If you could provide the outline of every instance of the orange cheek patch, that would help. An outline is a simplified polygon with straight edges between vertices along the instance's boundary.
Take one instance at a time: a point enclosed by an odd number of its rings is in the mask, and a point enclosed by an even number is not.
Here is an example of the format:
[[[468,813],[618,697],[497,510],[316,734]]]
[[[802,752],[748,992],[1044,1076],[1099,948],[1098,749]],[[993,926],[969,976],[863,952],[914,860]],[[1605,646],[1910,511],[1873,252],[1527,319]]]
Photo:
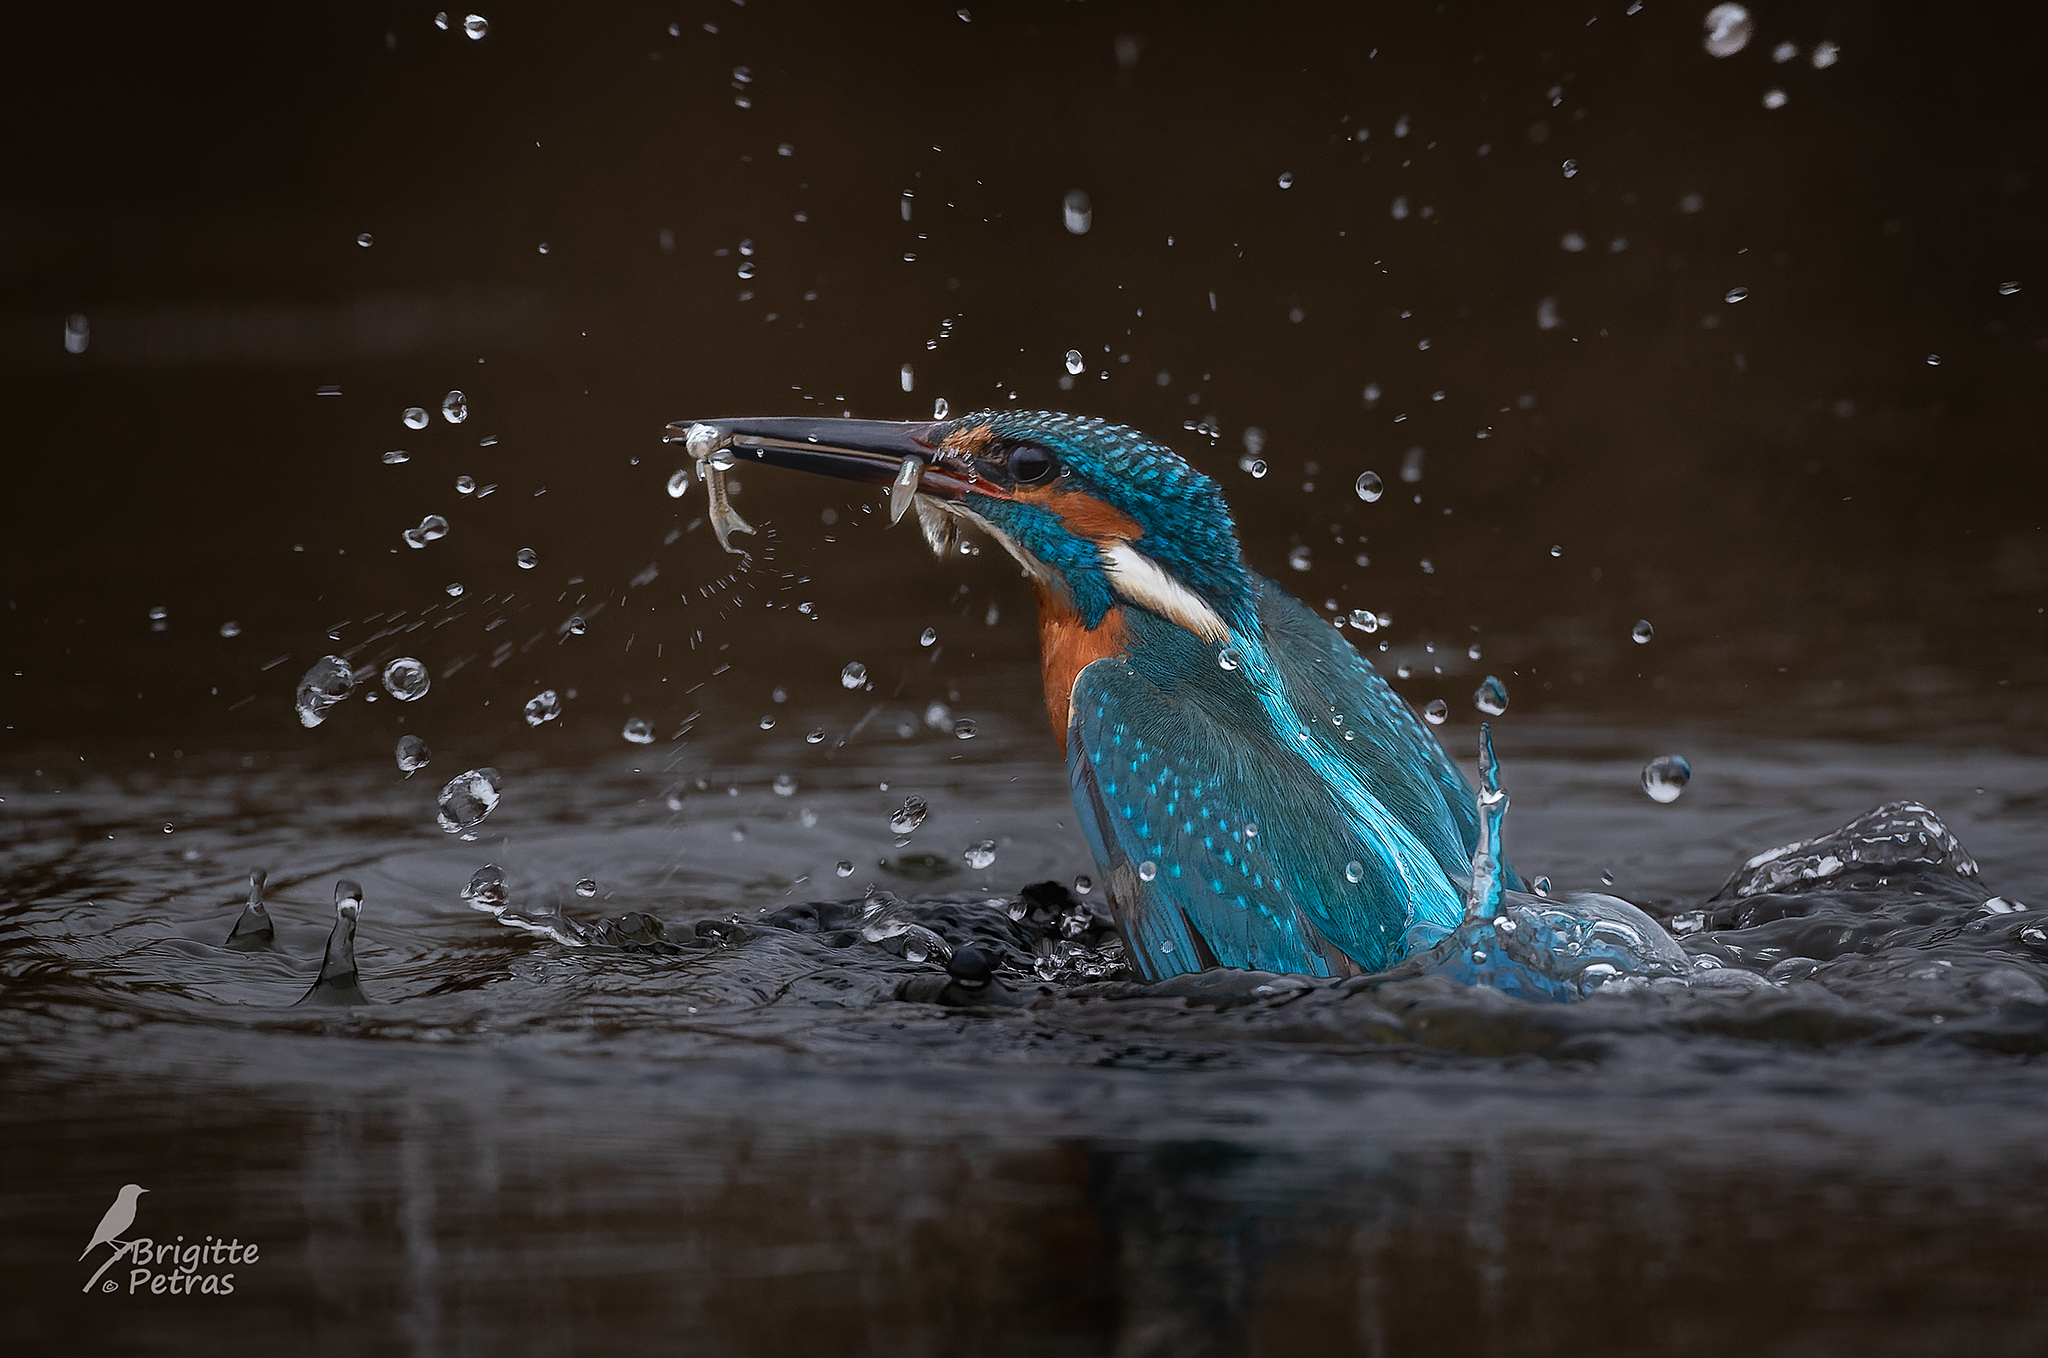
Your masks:
[[[1041,506],[1059,517],[1075,535],[1099,542],[1115,539],[1134,540],[1143,536],[1142,527],[1121,511],[1085,493],[1062,489],[1056,481],[1044,487],[1019,487],[1015,494],[1016,500]]]
[[[959,430],[947,437],[942,446],[947,451],[965,457],[977,456],[988,446],[993,437],[992,426],[980,425]]]

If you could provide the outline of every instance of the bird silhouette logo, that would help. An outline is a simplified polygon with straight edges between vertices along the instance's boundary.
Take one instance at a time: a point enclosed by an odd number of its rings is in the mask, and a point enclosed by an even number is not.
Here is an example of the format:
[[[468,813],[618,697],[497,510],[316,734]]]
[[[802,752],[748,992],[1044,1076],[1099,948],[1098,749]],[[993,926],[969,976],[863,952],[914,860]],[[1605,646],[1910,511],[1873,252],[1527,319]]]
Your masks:
[[[138,1197],[149,1190],[130,1182],[120,1189],[115,1200],[104,1213],[88,1245],[79,1257],[81,1261],[96,1248],[105,1243],[113,1243],[125,1246],[118,1238],[132,1225],[136,1215]]]

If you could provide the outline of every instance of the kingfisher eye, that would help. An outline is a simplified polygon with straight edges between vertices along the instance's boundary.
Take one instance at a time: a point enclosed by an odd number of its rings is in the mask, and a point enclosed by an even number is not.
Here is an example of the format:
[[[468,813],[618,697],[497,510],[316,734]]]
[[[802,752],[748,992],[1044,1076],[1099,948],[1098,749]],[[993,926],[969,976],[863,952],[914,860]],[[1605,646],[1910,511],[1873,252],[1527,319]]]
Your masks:
[[[1031,444],[1022,444],[1013,448],[1008,455],[1008,469],[1011,479],[1018,485],[1034,485],[1049,480],[1056,468],[1051,455],[1041,448]]]

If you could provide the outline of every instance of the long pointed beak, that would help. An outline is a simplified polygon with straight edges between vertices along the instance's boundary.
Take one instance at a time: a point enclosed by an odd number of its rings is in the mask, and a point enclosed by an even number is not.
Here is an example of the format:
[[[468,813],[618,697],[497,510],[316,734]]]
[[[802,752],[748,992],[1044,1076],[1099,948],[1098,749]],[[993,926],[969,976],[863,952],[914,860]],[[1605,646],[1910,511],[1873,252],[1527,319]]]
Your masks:
[[[687,442],[693,429],[708,429],[730,446],[737,462],[754,462],[870,484],[895,486],[912,477],[915,490],[955,500],[972,488],[987,490],[970,479],[959,459],[946,457],[933,432],[940,427],[931,423],[797,417],[767,417],[673,422],[666,427],[664,442]]]

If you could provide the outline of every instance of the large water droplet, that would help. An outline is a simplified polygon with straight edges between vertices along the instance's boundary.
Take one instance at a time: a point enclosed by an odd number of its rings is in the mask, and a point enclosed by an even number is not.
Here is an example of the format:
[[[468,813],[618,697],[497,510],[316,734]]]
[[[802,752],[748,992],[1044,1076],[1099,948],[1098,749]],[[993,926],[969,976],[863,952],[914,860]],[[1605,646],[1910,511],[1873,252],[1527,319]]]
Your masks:
[[[461,898],[470,902],[475,909],[497,912],[503,909],[508,899],[504,883],[502,870],[493,864],[487,864],[477,870],[461,892]]]
[[[1713,57],[1724,58],[1736,54],[1748,44],[1753,34],[1753,23],[1749,12],[1742,4],[1722,3],[1714,6],[1705,16],[1705,48]]]
[[[1070,349],[1065,356],[1065,366],[1068,373],[1078,375],[1084,370],[1085,361],[1079,350]]]
[[[1447,720],[1449,713],[1449,704],[1444,700],[1440,698],[1431,700],[1424,708],[1423,715],[1428,722],[1433,725],[1441,725]]]
[[[480,40],[488,33],[489,27],[488,21],[480,15],[470,14],[464,19],[463,28],[466,35],[472,40]]]
[[[1638,644],[1646,644],[1652,640],[1654,635],[1653,625],[1647,620],[1638,620],[1631,630],[1632,639]]]
[[[587,621],[579,615],[571,617],[567,623],[567,630],[571,635],[581,636],[586,634],[588,629]]]
[[[984,870],[990,868],[996,860],[996,843],[992,840],[982,840],[968,846],[964,852],[964,857],[971,868],[975,870]]]
[[[404,702],[416,701],[429,691],[430,679],[427,668],[421,661],[412,657],[400,657],[388,663],[382,672],[382,683],[392,697]]]
[[[1085,896],[1091,893],[1093,889],[1093,883],[1090,877],[1084,875],[1076,877],[1073,890],[1077,896]]]
[[[429,422],[429,413],[422,407],[409,407],[403,413],[403,422],[407,427],[415,430],[425,428]]]
[[[544,723],[554,719],[560,715],[560,700],[555,690],[549,689],[543,691],[528,701],[524,708],[524,718],[529,726],[538,727]]]
[[[623,738],[630,743],[641,744],[650,744],[654,739],[654,729],[651,720],[641,717],[631,717],[626,720],[622,732]]]
[[[1076,235],[1088,233],[1092,225],[1092,206],[1089,196],[1081,189],[1073,189],[1066,194],[1063,201],[1063,218],[1066,229]]]
[[[466,475],[459,475],[456,480],[455,487],[459,494],[466,495],[472,494],[476,489],[476,483],[473,477]]]
[[[1668,804],[1678,799],[1691,777],[1690,763],[1681,756],[1663,755],[1650,760],[1642,770],[1641,781],[1645,792],[1656,802]]]
[[[936,643],[938,635],[935,628],[926,628],[920,635],[919,642],[922,647],[931,647]]]
[[[1381,499],[1384,493],[1383,479],[1375,472],[1367,471],[1360,474],[1355,483],[1355,491],[1360,499],[1368,503],[1376,502]]]
[[[296,691],[295,706],[298,717],[304,727],[311,728],[321,724],[332,706],[350,696],[354,688],[354,678],[348,663],[339,657],[328,655],[315,662],[301,678]]]
[[[1156,878],[1158,869],[1156,863],[1149,859],[1140,863],[1138,870],[1138,875],[1141,881],[1150,882]],[[1170,943],[1167,948],[1170,950]]]
[[[596,896],[598,889],[598,884],[594,879],[587,877],[581,879],[576,883],[575,888],[577,895],[584,898],[590,898]]]
[[[1234,647],[1225,646],[1218,653],[1217,659],[1220,668],[1226,671],[1234,671],[1241,667],[1242,661],[1241,655]]]
[[[945,398],[941,397],[934,400],[933,419],[938,420],[944,420],[948,418],[950,411],[949,405]]]
[[[668,495],[672,498],[680,498],[685,495],[690,485],[692,473],[687,467],[674,472],[668,480],[666,487]]]
[[[850,861],[840,860],[835,866],[836,875],[842,878],[851,876],[854,870],[854,866]]]
[[[889,827],[896,835],[907,835],[915,831],[924,821],[928,814],[928,806],[923,799],[913,794],[906,797],[902,805],[890,818]]]
[[[395,759],[400,770],[408,776],[430,763],[431,753],[425,741],[417,735],[408,734],[400,738],[395,748]]]
[[[1490,716],[1503,714],[1508,705],[1508,696],[1503,684],[1496,676],[1488,675],[1474,692],[1474,704],[1479,711]]]
[[[1350,615],[1350,622],[1352,627],[1370,634],[1378,630],[1379,624],[1376,614],[1369,609],[1353,609]]]
[[[864,665],[858,662],[851,662],[841,670],[840,679],[843,687],[850,690],[858,689],[867,683],[868,675]]]
[[[968,718],[960,718],[954,722],[953,733],[957,739],[964,740],[973,739],[977,734],[977,729],[973,720]]]
[[[825,739],[826,733],[825,729],[821,727],[814,729],[805,735],[806,743],[814,745],[820,743]]]
[[[1278,177],[1278,186],[1283,189],[1291,188],[1294,182],[1294,174],[1290,171],[1288,172],[1282,172]]]
[[[487,767],[467,771],[450,780],[439,793],[437,821],[443,831],[450,834],[468,831],[481,822],[499,803],[501,791],[501,780],[497,769]]]
[[[520,569],[532,569],[536,567],[539,559],[538,554],[533,548],[520,548],[514,557]]]
[[[1364,874],[1364,869],[1361,862],[1354,860],[1347,863],[1345,869],[1345,876],[1348,883],[1356,884],[1362,881]]]
[[[1263,479],[1267,474],[1269,469],[1267,464],[1263,459],[1253,458],[1243,464],[1245,470],[1249,472],[1254,479]]]
[[[443,418],[451,424],[458,424],[466,420],[469,414],[465,394],[458,390],[450,390],[443,399],[441,406]]]

